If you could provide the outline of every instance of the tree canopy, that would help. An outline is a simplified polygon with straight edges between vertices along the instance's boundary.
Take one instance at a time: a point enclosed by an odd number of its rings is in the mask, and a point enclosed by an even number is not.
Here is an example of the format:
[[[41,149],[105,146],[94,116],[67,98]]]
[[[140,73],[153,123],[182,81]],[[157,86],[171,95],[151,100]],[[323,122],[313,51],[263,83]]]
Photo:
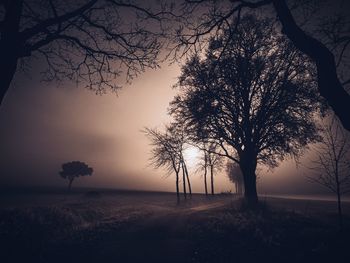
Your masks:
[[[115,91],[121,86],[119,81],[115,78],[123,73],[130,79],[148,67],[153,68],[157,67],[157,58],[160,51],[161,44],[158,38],[161,31],[159,21],[161,12],[153,11],[148,4],[131,1],[105,0],[83,0],[79,1],[55,0],[13,0],[11,1],[0,1],[0,92],[0,104],[4,97],[19,65],[26,70],[28,66],[28,58],[39,57],[46,62],[45,79],[50,81],[67,79],[72,80],[98,93],[103,93],[108,89]]]
[[[245,182],[245,195],[255,202],[257,198],[255,186],[256,180],[255,170],[258,163],[273,167],[278,165],[278,161],[283,160],[286,155],[298,156],[308,143],[318,141],[317,128],[313,118],[320,105],[316,84],[313,77],[314,73],[308,59],[303,55],[284,37],[276,32],[270,21],[266,19],[257,19],[252,16],[246,16],[234,27],[227,27],[223,34],[211,39],[204,56],[195,55],[190,58],[182,69],[182,73],[178,82],[180,93],[172,102],[171,113],[179,120],[183,121],[189,132],[195,133],[198,138],[213,141],[220,146],[222,154],[239,164],[243,173]]]
[[[182,56],[190,51],[199,52],[206,46],[209,38],[214,35],[222,34],[222,29],[234,19],[239,23],[241,16],[248,13],[253,14],[263,14],[268,17],[277,17],[276,27],[293,42],[296,48],[311,59],[316,66],[318,91],[339,118],[344,128],[350,131],[350,121],[348,114],[350,107],[350,96],[348,88],[350,84],[349,67],[350,20],[347,11],[349,7],[347,1],[335,0],[324,1],[310,0],[305,1],[293,0],[247,0],[225,1],[197,0],[193,1],[185,0],[181,7],[183,11],[178,29],[176,33],[177,44],[174,52]]]
[[[73,162],[69,162],[62,164],[62,169],[59,173],[61,177],[68,180],[69,182],[69,190],[71,187],[71,185],[74,179],[79,177],[80,176],[91,176],[93,172],[93,168],[89,167],[86,163],[79,161],[71,161]]]

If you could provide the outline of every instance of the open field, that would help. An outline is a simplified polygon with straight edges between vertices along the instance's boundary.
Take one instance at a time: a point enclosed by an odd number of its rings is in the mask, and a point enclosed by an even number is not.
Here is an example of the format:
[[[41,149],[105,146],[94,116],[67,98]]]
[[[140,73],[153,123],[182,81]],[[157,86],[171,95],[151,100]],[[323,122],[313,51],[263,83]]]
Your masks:
[[[263,205],[259,211],[253,212],[241,209],[240,202],[237,197],[230,195],[218,195],[214,197],[207,197],[197,194],[177,206],[174,194],[162,193],[122,191],[118,192],[89,192],[79,191],[71,194],[61,193],[53,193],[5,195],[1,197],[0,222],[1,262],[257,262],[330,262],[349,262],[348,248],[350,243],[350,203],[344,203],[345,220],[343,229],[340,233],[337,228],[336,203],[329,201],[302,200],[265,197],[261,198]]]

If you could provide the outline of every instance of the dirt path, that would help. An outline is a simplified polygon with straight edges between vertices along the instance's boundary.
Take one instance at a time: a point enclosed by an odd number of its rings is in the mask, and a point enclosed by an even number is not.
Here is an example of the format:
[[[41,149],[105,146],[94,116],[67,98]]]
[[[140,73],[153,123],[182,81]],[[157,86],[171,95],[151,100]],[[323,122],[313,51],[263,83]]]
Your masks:
[[[183,208],[183,207],[170,211],[163,211],[159,213],[143,219],[138,222],[122,236],[116,236],[105,239],[102,244],[103,249],[100,256],[106,260],[117,260],[121,262],[190,262],[193,252],[195,249],[195,244],[188,239],[188,222],[203,212],[222,207],[227,204],[227,201],[221,200],[204,205],[202,204]]]

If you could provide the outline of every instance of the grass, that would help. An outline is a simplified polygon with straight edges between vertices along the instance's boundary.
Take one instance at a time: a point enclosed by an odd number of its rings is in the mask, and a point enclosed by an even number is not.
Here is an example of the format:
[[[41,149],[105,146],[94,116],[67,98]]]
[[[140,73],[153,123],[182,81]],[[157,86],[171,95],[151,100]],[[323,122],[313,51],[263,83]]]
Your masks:
[[[301,203],[294,203],[288,200],[270,199],[255,211],[242,209],[239,202],[228,195],[207,198],[202,196],[196,196],[179,206],[175,205],[174,195],[164,194],[144,195],[122,194],[118,195],[82,194],[58,202],[21,206],[0,208],[0,244],[2,252],[1,262],[258,262],[349,262],[347,250],[350,243],[350,221],[347,214],[344,229],[340,233],[336,226],[336,214],[322,210],[326,203],[318,202],[318,212],[302,213],[295,208],[301,207]],[[307,203],[307,207],[316,207],[316,205]],[[289,209],[280,208],[281,204]],[[207,205],[208,209],[202,209]]]

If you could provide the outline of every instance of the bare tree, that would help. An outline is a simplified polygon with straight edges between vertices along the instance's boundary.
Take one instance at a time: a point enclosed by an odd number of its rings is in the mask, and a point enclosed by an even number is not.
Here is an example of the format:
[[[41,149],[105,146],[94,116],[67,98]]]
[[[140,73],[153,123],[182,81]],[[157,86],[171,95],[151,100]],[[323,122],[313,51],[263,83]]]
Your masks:
[[[187,198],[186,181],[189,188],[190,195],[192,195],[192,191],[189,177],[185,160],[183,154],[185,142],[185,137],[184,133],[180,132],[176,125],[173,124],[166,127],[166,132],[161,132],[155,129],[145,128],[143,131],[149,139],[150,137],[152,149],[151,154],[152,154],[151,161],[152,165],[156,168],[165,167],[169,174],[170,173],[175,172],[176,178],[176,187],[177,199],[179,203],[180,197],[179,183],[180,181],[180,172],[182,171],[183,190],[185,198]]]
[[[202,151],[202,155],[200,159],[200,160],[197,165],[198,165],[198,171],[203,171],[203,177],[204,187],[205,195],[208,195],[208,186],[207,181],[208,159],[208,155],[207,151],[203,150]]]
[[[206,44],[208,39],[213,35],[221,33],[223,28],[231,21],[235,18],[235,22],[239,23],[241,15],[253,9],[260,10],[269,16],[276,14],[283,33],[289,38],[298,49],[312,59],[317,69],[317,77],[318,91],[326,100],[340,120],[345,129],[350,130],[350,118],[348,118],[348,112],[350,112],[350,96],[344,87],[350,84],[350,77],[347,69],[347,75],[342,77],[339,72],[342,68],[339,62],[344,62],[343,58],[345,53],[349,51],[350,43],[350,35],[349,18],[347,24],[341,23],[333,23],[333,27],[329,27],[332,23],[328,23],[326,28],[324,22],[318,29],[332,38],[332,43],[323,41],[323,37],[309,31],[301,25],[303,21],[296,21],[295,17],[301,17],[299,14],[308,9],[314,2],[314,6],[320,5],[320,1],[288,1],[294,3],[288,5],[286,0],[241,0],[229,1],[193,0],[185,0],[182,8],[184,18],[181,20],[182,24],[177,32],[178,45],[175,49],[175,53],[183,54],[191,50],[197,52],[201,51]],[[320,11],[316,21],[320,21],[327,22]],[[325,1],[325,9],[330,4],[337,5],[336,1]],[[332,13],[329,17],[339,17],[336,13]]]
[[[183,185],[184,195],[186,199],[187,197],[186,183],[187,181],[188,190],[191,197],[192,195],[192,189],[189,177],[189,175],[184,154],[185,149],[186,151],[187,141],[187,135],[180,122],[174,122],[167,126],[167,130],[177,145],[177,153],[181,163],[181,167],[183,176]]]
[[[178,203],[180,200],[179,179],[179,175],[181,167],[181,160],[179,159],[177,145],[173,140],[168,133],[163,133],[154,129],[146,128],[143,131],[146,135],[151,141],[152,150],[151,153],[152,154],[151,161],[152,165],[156,168],[165,167],[169,173],[175,172],[176,178],[176,188],[177,199]]]
[[[315,173],[308,177],[311,181],[319,184],[325,187],[335,194],[337,198],[337,204],[339,221],[339,225],[341,228],[343,224],[342,215],[341,199],[343,195],[350,192],[350,145],[349,134],[345,132],[334,117],[330,124],[326,125],[325,124],[323,140],[319,145],[317,150],[317,159],[313,160],[313,166],[309,168]]]
[[[203,177],[204,181],[204,184],[205,194],[208,195],[208,189],[207,180],[208,170],[210,173],[210,183],[211,195],[215,195],[214,184],[214,175],[215,171],[220,171],[222,167],[222,165],[223,157],[217,154],[218,148],[216,144],[212,142],[209,142],[201,141],[201,138],[195,139],[196,141],[197,147],[201,150],[202,154],[202,158],[200,160],[198,164],[198,170],[200,171],[204,171]]]
[[[245,199],[249,205],[255,206],[258,201],[256,186],[256,170],[258,163],[274,167],[287,156],[299,156],[307,144],[318,140],[317,127],[312,118],[319,108],[319,100],[309,67],[307,59],[290,45],[289,41],[276,33],[268,20],[258,20],[252,16],[242,17],[237,27],[229,27],[225,33],[212,39],[206,52],[202,59],[195,55],[184,65],[178,84],[181,93],[172,102],[172,113],[175,118],[185,122],[185,126],[203,140],[211,141],[220,146],[220,150],[217,154],[225,156],[239,164],[243,174],[245,191]]]
[[[1,104],[19,66],[22,65],[24,70],[28,67],[28,58],[35,57],[42,57],[46,63],[45,80],[59,80],[65,79],[74,80],[99,93],[103,93],[108,89],[115,91],[121,86],[114,80],[123,70],[129,80],[148,67],[153,68],[157,67],[157,59],[161,46],[160,41],[156,39],[161,35],[160,19],[162,15],[161,7],[156,6],[158,10],[153,12],[146,4],[136,4],[131,0],[122,1],[118,0],[81,0],[77,1],[59,0],[0,0],[0,100]]]
[[[243,193],[243,176],[239,166],[236,163],[232,162],[227,162],[226,167],[226,172],[229,179],[235,186],[235,193],[239,195],[242,195]]]

